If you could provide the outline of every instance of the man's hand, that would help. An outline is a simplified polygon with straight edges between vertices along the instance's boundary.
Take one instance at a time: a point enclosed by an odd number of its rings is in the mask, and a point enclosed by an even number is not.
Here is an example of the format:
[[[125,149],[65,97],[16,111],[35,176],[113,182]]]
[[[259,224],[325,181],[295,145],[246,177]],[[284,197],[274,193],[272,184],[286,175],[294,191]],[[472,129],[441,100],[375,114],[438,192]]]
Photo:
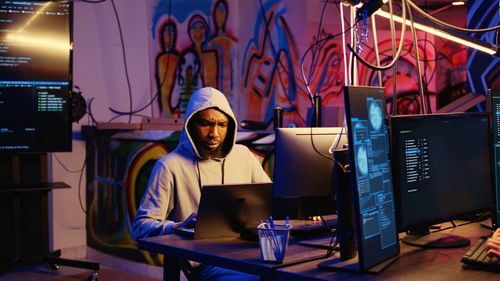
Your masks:
[[[190,228],[195,226],[197,217],[197,213],[195,212],[194,211],[188,218],[181,222],[175,223],[174,224],[173,228],[185,227]]]
[[[489,239],[486,247],[488,250],[488,255],[493,256],[499,257],[500,259],[500,229],[499,227]]]

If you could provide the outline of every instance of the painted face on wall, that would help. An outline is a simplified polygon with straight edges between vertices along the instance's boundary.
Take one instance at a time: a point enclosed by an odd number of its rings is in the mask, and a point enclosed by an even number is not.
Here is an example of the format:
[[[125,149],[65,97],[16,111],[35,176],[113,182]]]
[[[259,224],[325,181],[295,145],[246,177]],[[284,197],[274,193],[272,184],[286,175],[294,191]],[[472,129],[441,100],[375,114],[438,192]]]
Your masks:
[[[216,11],[215,14],[215,21],[217,28],[223,29],[222,28],[224,27],[227,16],[227,8],[225,3],[223,2],[219,2],[217,5]]]
[[[189,36],[192,42],[196,45],[198,45],[204,42],[206,38],[207,29],[207,25],[206,21],[200,16],[196,15],[190,19],[189,28]]]

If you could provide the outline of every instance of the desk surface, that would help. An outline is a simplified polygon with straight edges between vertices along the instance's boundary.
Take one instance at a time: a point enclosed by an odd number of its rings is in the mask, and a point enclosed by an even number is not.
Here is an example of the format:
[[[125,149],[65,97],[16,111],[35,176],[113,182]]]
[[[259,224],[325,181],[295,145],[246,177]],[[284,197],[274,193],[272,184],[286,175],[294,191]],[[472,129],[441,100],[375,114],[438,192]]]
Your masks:
[[[197,240],[191,240],[175,235],[166,235],[144,239],[138,242],[139,248],[163,254],[170,258],[179,259],[187,259],[258,275],[264,280],[282,280],[286,281],[305,280],[378,280],[425,281],[456,280],[500,280],[500,274],[491,272],[462,268],[461,258],[470,247],[466,247],[446,249],[426,249],[413,247],[401,243],[401,253],[395,261],[379,274],[367,274],[323,271],[317,268],[318,263],[325,261],[326,250],[312,248],[299,245],[293,242],[289,244],[284,262],[280,264],[261,262],[258,242],[245,241],[238,238],[228,238]],[[481,227],[479,223],[472,223],[449,229],[443,232],[464,236],[471,239],[473,244],[483,235],[489,234],[489,230]],[[165,271],[170,268],[166,257],[164,266]],[[172,279],[170,275],[164,275],[166,281]]]
[[[305,262],[317,259],[323,259],[326,254],[326,250],[307,247],[291,242],[286,251],[286,255],[283,263],[261,262],[259,245],[257,241],[253,242],[244,240],[237,238],[228,238],[193,240],[176,235],[165,235],[163,236],[154,237],[143,239],[138,241],[139,248],[181,259],[188,259],[194,261],[220,266],[235,270],[258,275],[264,279],[268,280],[272,280],[276,268]]]
[[[284,280],[288,281],[303,280],[375,280],[427,281],[450,280],[458,281],[461,280],[484,280],[489,281],[500,280],[500,274],[492,272],[468,269],[463,268],[461,261],[461,257],[466,253],[469,247],[454,248],[448,249],[426,249],[414,247],[401,243],[401,253],[398,258],[383,271],[378,274],[366,274],[339,272],[331,272],[317,269],[317,264],[325,260],[308,262],[288,267],[277,269],[275,276],[275,280]],[[490,231],[481,227],[478,223],[474,223],[460,226],[443,232],[452,233],[467,237],[471,239],[471,243],[475,243],[481,236],[489,233]]]

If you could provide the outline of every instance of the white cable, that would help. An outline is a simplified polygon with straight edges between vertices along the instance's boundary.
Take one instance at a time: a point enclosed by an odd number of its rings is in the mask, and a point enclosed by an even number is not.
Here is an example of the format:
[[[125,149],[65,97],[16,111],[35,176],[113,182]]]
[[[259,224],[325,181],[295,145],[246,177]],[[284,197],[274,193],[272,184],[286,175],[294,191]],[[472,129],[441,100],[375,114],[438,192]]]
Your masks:
[[[421,98],[421,103],[424,115],[428,113],[428,110],[425,97],[423,90],[424,90],[420,66],[420,60],[418,48],[418,43],[416,31],[414,24],[412,10],[409,3],[408,6],[408,13],[410,18],[413,41],[415,52],[415,59],[417,74],[417,76],[419,84],[419,90]]]
[[[350,85],[350,76],[347,74],[350,73],[346,70],[348,69],[347,63],[346,50],[345,45],[346,47],[345,31],[344,16],[343,9],[343,5],[341,2],[340,7],[340,14],[342,33],[342,42],[343,50],[344,70],[344,82],[345,86]]]
[[[375,56],[377,65],[378,66],[380,67],[380,59],[378,46],[378,42],[376,26],[375,18],[373,17],[371,17],[372,27],[372,32],[374,47]],[[377,70],[377,74],[379,82],[379,86],[382,87],[382,75],[381,70]]]
[[[350,65],[351,69],[351,73],[353,73],[353,77],[351,77],[351,85],[358,85],[357,76],[357,56],[355,56],[355,52],[351,52],[351,56],[350,61],[353,63]],[[350,8],[350,21],[352,26],[356,26],[355,18],[356,20],[356,9],[353,5]],[[356,36],[354,33],[356,30],[356,28],[352,28],[351,31],[351,44],[352,46],[356,46]]]
[[[361,57],[357,52],[351,48],[353,47],[348,46],[351,51],[351,53],[365,65],[373,69],[387,70],[391,68],[396,63],[400,56],[403,46],[404,38],[406,29],[406,25],[402,24],[401,36],[400,37],[400,43],[397,52],[394,56],[392,62],[385,66],[383,66],[379,67],[370,63]],[[402,17],[406,19],[406,15],[405,0],[402,0],[403,9],[402,10]]]
[[[395,116],[398,114],[397,105],[397,63],[395,63],[393,67],[393,75],[392,80],[393,78],[392,93],[392,115]],[[393,11],[392,0],[389,0],[390,21],[391,41],[391,46],[393,54],[396,52],[396,39],[395,26],[394,15]]]

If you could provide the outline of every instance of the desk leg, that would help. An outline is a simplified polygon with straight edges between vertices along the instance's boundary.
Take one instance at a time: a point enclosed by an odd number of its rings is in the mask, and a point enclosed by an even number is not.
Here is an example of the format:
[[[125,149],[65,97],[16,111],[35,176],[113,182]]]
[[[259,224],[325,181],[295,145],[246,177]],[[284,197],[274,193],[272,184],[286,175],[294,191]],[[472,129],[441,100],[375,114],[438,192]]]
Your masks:
[[[180,260],[177,258],[166,255],[164,255],[164,263],[163,280],[166,281],[179,281],[180,279],[180,269],[181,271],[180,264]]]

